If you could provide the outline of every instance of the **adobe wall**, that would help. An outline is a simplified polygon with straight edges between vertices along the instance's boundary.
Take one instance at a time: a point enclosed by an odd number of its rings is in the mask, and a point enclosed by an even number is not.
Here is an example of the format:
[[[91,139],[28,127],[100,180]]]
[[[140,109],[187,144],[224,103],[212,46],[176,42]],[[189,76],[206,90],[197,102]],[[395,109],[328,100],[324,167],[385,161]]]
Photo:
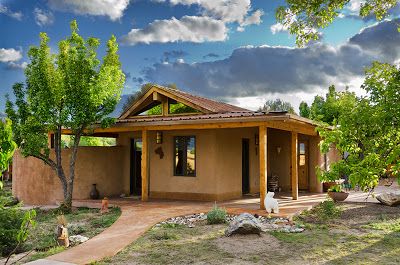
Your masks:
[[[73,195],[74,199],[88,199],[92,183],[96,183],[101,197],[106,196],[117,196],[122,193],[122,168],[120,165],[124,151],[124,147],[79,147],[76,165],[76,174]],[[17,151],[14,156],[13,161],[13,194],[21,201],[28,205],[38,205],[53,204],[63,199],[63,194],[61,184],[56,174],[49,166],[45,165],[42,161],[32,157],[25,158]],[[62,152],[63,166],[68,175],[69,157],[71,150],[65,148]]]

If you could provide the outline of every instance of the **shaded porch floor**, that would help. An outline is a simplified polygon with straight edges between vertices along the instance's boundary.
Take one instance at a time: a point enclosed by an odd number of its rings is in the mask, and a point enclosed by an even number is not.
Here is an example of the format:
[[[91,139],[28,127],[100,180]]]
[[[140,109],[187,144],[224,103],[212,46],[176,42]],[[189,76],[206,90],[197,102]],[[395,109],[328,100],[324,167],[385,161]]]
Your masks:
[[[305,210],[309,210],[315,205],[325,200],[327,195],[324,193],[314,193],[300,192],[298,200],[292,200],[290,193],[286,193],[282,193],[276,194],[274,198],[278,199],[280,214],[271,214],[272,217],[279,217],[290,218],[300,213]],[[180,200],[171,200],[151,199],[147,202],[142,202],[139,197],[127,197],[125,198],[110,198],[109,202],[111,206],[113,205],[121,207],[131,206],[154,207],[165,207],[190,206],[196,206],[195,208],[201,207],[206,212],[211,209],[215,202],[184,201]],[[229,214],[240,214],[246,212],[263,216],[267,216],[268,214],[265,210],[261,210],[259,204],[260,200],[258,195],[252,196],[245,196],[239,199],[217,202],[217,205],[226,209]],[[101,200],[74,200],[73,205],[78,207],[101,208]]]

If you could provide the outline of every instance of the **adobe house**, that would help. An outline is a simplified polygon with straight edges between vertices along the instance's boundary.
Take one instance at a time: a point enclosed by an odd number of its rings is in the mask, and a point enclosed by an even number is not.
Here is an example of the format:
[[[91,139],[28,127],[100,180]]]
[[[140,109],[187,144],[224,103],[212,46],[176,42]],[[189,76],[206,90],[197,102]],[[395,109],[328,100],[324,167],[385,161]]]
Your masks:
[[[98,128],[94,130],[94,136],[107,136],[116,138],[116,146],[108,147],[80,147],[76,167],[76,176],[73,197],[77,199],[88,199],[92,183],[96,183],[101,196],[119,196],[123,194],[140,196],[143,201],[150,199],[163,199],[217,201],[241,198],[244,194],[260,194],[260,207],[263,208],[264,195],[268,185],[277,188],[283,192],[290,192],[294,201],[299,197],[299,191],[314,192],[322,192],[322,186],[316,175],[316,166],[325,168],[338,157],[334,149],[327,155],[321,155],[318,147],[319,139],[313,121],[285,112],[267,113],[247,110],[239,107],[193,95],[174,89],[154,85],[122,114],[112,127],[104,129]],[[14,171],[13,192],[16,197],[28,204],[52,204],[62,199],[62,192],[60,183],[54,172],[40,161],[34,158],[23,158],[18,152],[13,159]],[[63,149],[64,161],[68,161],[69,149]]]

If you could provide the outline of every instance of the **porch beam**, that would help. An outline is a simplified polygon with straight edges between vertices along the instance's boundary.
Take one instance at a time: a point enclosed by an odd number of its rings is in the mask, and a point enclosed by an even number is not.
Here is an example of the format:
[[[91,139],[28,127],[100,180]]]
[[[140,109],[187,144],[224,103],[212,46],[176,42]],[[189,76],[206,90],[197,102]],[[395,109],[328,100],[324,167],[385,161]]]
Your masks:
[[[259,127],[259,159],[260,159],[259,163],[260,175],[259,173],[260,183],[260,209],[265,209],[264,201],[267,188],[267,127],[263,125]]]
[[[307,135],[316,136],[317,134],[314,126],[306,124],[298,123],[294,121],[242,121],[237,120],[237,121],[230,120],[229,122],[217,121],[202,123],[198,122],[194,123],[183,122],[179,124],[171,124],[167,125],[163,124],[156,124],[152,122],[149,122],[145,124],[125,123],[118,123],[112,127],[108,128],[96,128],[90,133],[116,133],[137,131],[146,130],[150,131],[155,130],[175,130],[198,129],[212,129],[253,127],[266,126],[270,128],[278,129],[286,131],[292,131]],[[71,130],[67,129],[63,129],[62,134],[72,134]],[[169,114],[169,116],[183,116],[181,115],[173,115]]]
[[[142,157],[141,161],[142,187],[142,193],[141,197],[142,201],[148,201],[148,175],[148,161],[149,163],[148,154],[148,131],[146,130],[142,130]]]
[[[291,182],[292,196],[293,200],[297,200],[298,198],[298,133],[296,132],[292,132],[291,135]]]

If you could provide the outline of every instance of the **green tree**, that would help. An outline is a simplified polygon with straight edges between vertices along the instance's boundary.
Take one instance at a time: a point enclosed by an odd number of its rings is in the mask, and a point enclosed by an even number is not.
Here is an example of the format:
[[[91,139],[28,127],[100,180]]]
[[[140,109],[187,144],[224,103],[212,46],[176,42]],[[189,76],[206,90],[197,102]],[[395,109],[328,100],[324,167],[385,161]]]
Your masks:
[[[288,113],[295,114],[295,112],[293,106],[288,102],[286,102],[278,98],[279,99],[271,100],[267,100],[262,107],[259,108],[258,111],[270,112],[271,111],[287,111]]]
[[[6,118],[4,119],[0,119],[0,176],[3,171],[7,170],[8,166],[16,148],[16,145],[12,138],[13,137],[12,133],[12,129],[11,120],[10,120]],[[1,181],[0,182],[0,189],[1,189],[3,185]]]
[[[320,173],[322,180],[336,180],[344,174],[348,176],[352,185],[358,185],[365,191],[371,190],[377,185],[380,178],[389,175],[399,178],[400,173],[400,70],[397,66],[375,62],[372,67],[366,70],[366,77],[363,86],[368,96],[357,98],[355,102],[346,97],[340,100],[341,111],[336,124],[332,130],[320,128],[320,134],[323,140],[320,144],[321,150],[325,153],[333,144],[342,154],[347,153],[345,158],[332,165],[329,171]]]
[[[319,95],[315,96],[314,100],[310,108],[310,119],[321,122],[326,123],[330,125],[334,125],[337,121],[340,115],[346,111],[347,111],[347,105],[352,106],[356,103],[356,95],[347,89],[341,92],[336,92],[335,86],[331,85],[325,98]]]
[[[316,0],[312,1],[308,0],[286,0],[286,5],[277,7],[276,14],[277,21],[289,29],[289,32],[296,35],[296,42],[298,46],[303,46],[310,41],[319,39],[320,35],[318,30],[331,24],[335,18],[339,16],[340,12],[351,0]],[[397,5],[398,1],[396,0],[364,0],[361,6],[360,15],[363,17],[374,14],[377,20],[381,20],[387,16],[389,10]]]
[[[67,210],[71,208],[74,181],[75,177],[75,166],[79,144],[82,135],[86,130],[90,130],[95,123],[101,123],[104,127],[115,121],[107,117],[114,109],[119,100],[125,79],[117,52],[119,48],[113,35],[107,43],[107,51],[102,62],[97,58],[97,49],[100,43],[99,39],[91,38],[85,39],[78,34],[77,23],[74,19],[71,23],[71,35],[58,43],[58,54],[50,53],[49,39],[46,33],[40,33],[40,45],[31,47],[28,53],[30,62],[25,71],[26,84],[18,83],[13,86],[16,102],[7,101],[7,113],[13,122],[14,139],[20,148],[23,155],[37,158],[41,160],[55,171],[62,185],[64,198],[63,206]],[[62,165],[61,138],[63,128],[71,131],[74,139],[69,160],[69,172],[67,176]],[[54,142],[55,160],[50,154],[48,143],[48,132],[54,133]]]
[[[306,102],[304,101],[302,101],[299,106],[299,114],[301,117],[310,118],[310,108]]]

